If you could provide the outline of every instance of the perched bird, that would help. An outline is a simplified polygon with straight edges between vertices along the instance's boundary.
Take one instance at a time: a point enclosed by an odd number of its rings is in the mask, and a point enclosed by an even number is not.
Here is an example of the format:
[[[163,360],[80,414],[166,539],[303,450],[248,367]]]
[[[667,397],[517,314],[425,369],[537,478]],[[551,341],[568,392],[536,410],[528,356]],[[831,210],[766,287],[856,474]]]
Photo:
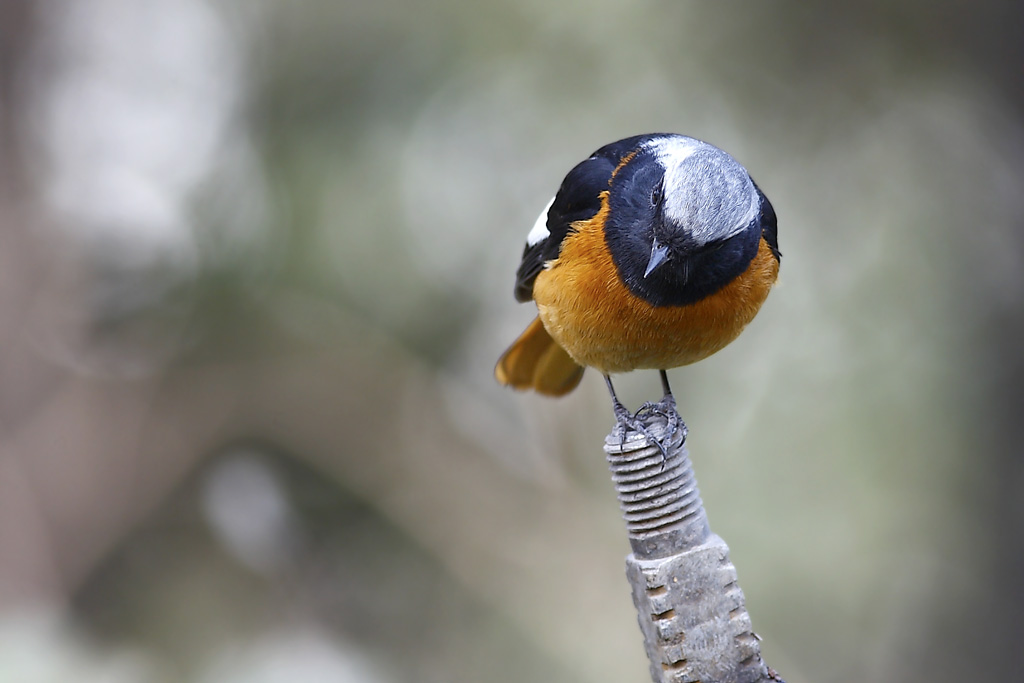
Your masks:
[[[659,369],[665,395],[661,405],[674,404],[665,369],[698,362],[730,344],[756,315],[777,277],[780,261],[775,210],[742,165],[725,152],[703,141],[676,134],[643,134],[603,146],[570,171],[528,235],[514,289],[517,301],[535,300],[539,315],[499,359],[494,373],[501,384],[554,396],[564,395],[577,386],[587,365],[604,374],[618,421],[629,423],[632,417],[616,396],[610,375],[640,369]]]

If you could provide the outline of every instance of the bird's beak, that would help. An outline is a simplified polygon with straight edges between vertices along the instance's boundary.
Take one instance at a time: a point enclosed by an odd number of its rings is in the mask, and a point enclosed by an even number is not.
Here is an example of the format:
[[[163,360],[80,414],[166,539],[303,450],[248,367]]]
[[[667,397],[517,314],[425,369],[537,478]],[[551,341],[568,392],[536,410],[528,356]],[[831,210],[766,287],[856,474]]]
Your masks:
[[[644,279],[658,267],[667,260],[668,254],[668,248],[659,244],[656,238],[653,238],[652,250],[649,262],[644,273]]]

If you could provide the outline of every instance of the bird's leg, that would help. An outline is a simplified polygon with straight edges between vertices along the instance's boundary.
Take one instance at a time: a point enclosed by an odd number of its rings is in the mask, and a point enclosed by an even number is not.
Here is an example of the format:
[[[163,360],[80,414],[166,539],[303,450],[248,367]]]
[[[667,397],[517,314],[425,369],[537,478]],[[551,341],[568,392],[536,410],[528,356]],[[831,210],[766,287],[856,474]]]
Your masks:
[[[644,413],[649,413],[659,415],[665,418],[667,422],[667,428],[666,438],[670,438],[681,425],[684,431],[684,439],[686,428],[679,416],[676,407],[676,403],[670,387],[666,370],[659,370],[661,382],[664,393],[662,400],[656,403],[652,402],[645,403],[637,412],[634,417],[638,417]]]
[[[659,371],[664,394],[662,401],[660,403],[662,413],[667,415],[668,425],[668,429],[667,438],[670,438],[681,425],[683,431],[683,437],[685,440],[686,432],[686,426],[682,421],[678,413],[675,400],[670,387],[666,370],[662,369]]]
[[[643,408],[634,415],[621,403],[616,394],[609,375],[605,374],[604,378],[613,402],[613,409],[618,424],[621,429],[620,436],[620,445],[624,443],[628,432],[633,431],[642,434],[648,442],[656,445],[662,453],[663,458],[667,458],[667,452],[660,440],[653,436],[647,428],[643,420],[639,417]],[[670,435],[675,429],[675,425],[670,423]]]
[[[675,400],[670,387],[666,370],[662,369],[659,372],[664,394],[661,403],[667,407],[675,408]]]
[[[613,405],[613,410],[617,421],[621,424],[626,424],[632,416],[628,409],[621,403],[616,394],[611,379],[609,375],[605,374],[603,376],[612,399]]]

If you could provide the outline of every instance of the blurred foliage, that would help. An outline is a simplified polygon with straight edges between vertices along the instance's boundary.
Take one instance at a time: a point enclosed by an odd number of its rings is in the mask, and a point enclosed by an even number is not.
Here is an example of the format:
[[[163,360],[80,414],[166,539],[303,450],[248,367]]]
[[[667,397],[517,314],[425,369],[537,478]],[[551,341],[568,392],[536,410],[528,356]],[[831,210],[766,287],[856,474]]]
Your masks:
[[[376,2],[13,0],[0,11],[0,681],[612,681],[645,679],[647,670],[621,561],[627,548],[599,445],[612,420],[603,383],[591,372],[577,392],[560,401],[505,392],[490,377],[494,360],[534,314],[510,295],[524,235],[568,168],[601,144],[641,131],[677,131],[705,139],[736,155],[771,198],[780,216],[781,281],[756,321],[730,349],[673,376],[712,527],[729,542],[766,659],[791,682],[1013,680],[1021,669],[1024,545],[1019,418],[1024,298],[1024,106],[1020,7],[917,2],[817,6],[793,1],[736,5],[702,3]],[[637,372],[620,380],[623,398],[637,405],[659,388],[654,377]]]

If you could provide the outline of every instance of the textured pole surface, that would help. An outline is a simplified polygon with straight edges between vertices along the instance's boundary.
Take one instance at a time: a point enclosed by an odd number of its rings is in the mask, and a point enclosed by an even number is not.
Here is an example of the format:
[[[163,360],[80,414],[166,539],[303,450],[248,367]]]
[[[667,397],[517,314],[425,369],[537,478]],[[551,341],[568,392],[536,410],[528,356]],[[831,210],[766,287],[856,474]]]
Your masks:
[[[664,452],[644,434],[617,426],[606,440],[605,448],[633,552],[627,558],[627,577],[630,582],[649,661],[652,680],[656,683],[750,683],[782,680],[761,659],[758,638],[754,635],[734,566],[730,563],[726,543],[710,531],[685,445],[686,428],[675,414],[668,416],[653,411],[640,417],[650,437],[661,442]]]

